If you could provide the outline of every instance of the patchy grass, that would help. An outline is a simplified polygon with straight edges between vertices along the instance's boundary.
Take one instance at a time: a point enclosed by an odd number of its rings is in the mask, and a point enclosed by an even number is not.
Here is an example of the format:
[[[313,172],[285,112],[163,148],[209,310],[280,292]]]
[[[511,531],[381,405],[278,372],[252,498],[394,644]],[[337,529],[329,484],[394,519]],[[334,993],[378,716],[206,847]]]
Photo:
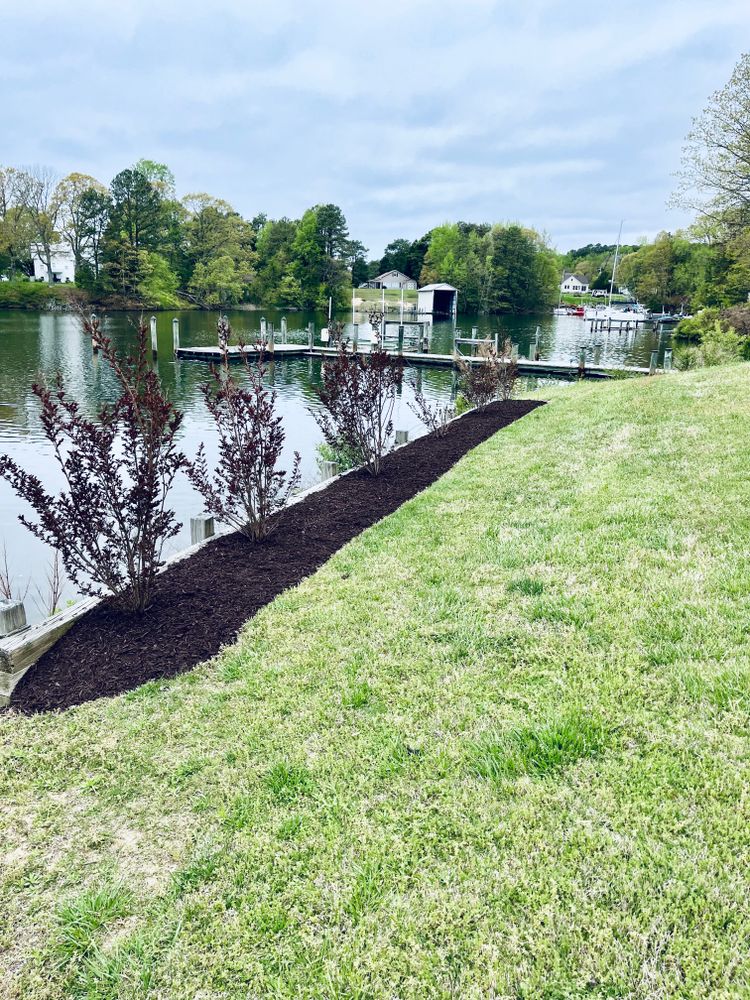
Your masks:
[[[0,716],[0,995],[17,1000],[219,997],[344,998],[635,998],[740,997],[750,995],[750,561],[750,397],[747,366],[650,379],[575,386],[484,444],[432,487],[344,549],[314,576],[264,609],[225,655],[187,675],[50,717]]]

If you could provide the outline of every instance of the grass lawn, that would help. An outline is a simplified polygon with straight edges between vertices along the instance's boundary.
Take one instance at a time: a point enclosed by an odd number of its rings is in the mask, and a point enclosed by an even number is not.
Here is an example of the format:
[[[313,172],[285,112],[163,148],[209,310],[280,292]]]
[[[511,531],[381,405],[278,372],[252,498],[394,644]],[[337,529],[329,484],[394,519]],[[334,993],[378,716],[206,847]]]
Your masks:
[[[439,482],[345,548],[316,575],[266,608],[221,657],[188,675],[50,717],[0,717],[0,995],[23,998],[413,998],[742,997],[750,994],[750,513],[750,366],[738,366],[648,379],[574,385],[476,450]]]
[[[364,289],[358,288],[353,290],[355,299],[373,306],[381,303],[383,294],[382,290],[378,289]],[[401,290],[395,289],[385,289],[385,300],[387,304],[396,305],[400,305],[401,299]],[[411,304],[416,305],[418,300],[418,295],[417,290],[404,290],[403,294],[405,304]]]

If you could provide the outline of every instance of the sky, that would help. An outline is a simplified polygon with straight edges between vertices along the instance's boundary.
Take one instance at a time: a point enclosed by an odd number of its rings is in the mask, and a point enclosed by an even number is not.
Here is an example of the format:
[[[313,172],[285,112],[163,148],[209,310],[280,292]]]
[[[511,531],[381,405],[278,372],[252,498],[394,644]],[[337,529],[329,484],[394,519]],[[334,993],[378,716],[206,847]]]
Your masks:
[[[724,85],[743,50],[750,48],[750,2],[744,0],[632,0],[562,3],[546,0],[383,0],[376,4],[352,0],[47,0],[0,0],[0,165],[46,165],[61,175],[81,171],[104,181],[142,157],[168,163],[176,176],[178,195],[201,190],[230,201],[244,216],[297,217],[309,206],[332,201],[344,209],[352,237],[363,241],[374,258],[394,238],[415,239],[444,221],[520,222],[540,230],[562,251],[592,242],[614,243],[622,218],[625,243],[689,224],[688,214],[666,207],[685,134],[712,92]]]

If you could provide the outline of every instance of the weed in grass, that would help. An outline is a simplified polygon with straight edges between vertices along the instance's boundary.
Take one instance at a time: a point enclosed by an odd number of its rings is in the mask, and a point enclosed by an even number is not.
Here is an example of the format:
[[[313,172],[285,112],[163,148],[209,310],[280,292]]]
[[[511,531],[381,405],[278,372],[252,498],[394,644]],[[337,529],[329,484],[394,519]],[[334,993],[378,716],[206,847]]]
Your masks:
[[[132,893],[121,884],[111,883],[89,890],[76,899],[61,906],[58,915],[59,934],[53,948],[62,966],[74,958],[82,958],[91,950],[100,931],[112,922],[127,915],[130,911],[132,904]]]
[[[252,825],[257,815],[256,798],[245,794],[241,794],[236,797],[222,816],[222,822],[225,827],[233,831],[238,831],[246,828]]]
[[[355,925],[369,911],[377,908],[385,894],[388,886],[390,871],[387,861],[382,856],[375,856],[366,859],[357,867],[350,895],[344,906],[345,912]]]
[[[275,799],[279,802],[289,802],[310,793],[313,784],[312,777],[308,769],[303,765],[294,764],[287,761],[280,761],[272,767],[266,776],[265,782]]]
[[[301,830],[303,826],[303,818],[298,815],[294,815],[283,820],[277,829],[277,838],[282,841],[289,841],[295,838]]]
[[[472,768],[476,774],[493,780],[514,779],[522,775],[540,777],[557,772],[581,759],[597,756],[608,745],[610,733],[601,721],[576,711],[556,720],[539,725],[512,730],[504,734],[487,736],[473,747],[471,754]]]
[[[146,995],[152,985],[154,977],[153,960],[137,935],[105,951],[97,946],[86,956],[72,989],[73,996],[88,1000],[117,1000],[121,997],[140,997]]]
[[[342,704],[344,708],[357,709],[365,707],[371,702],[372,696],[372,689],[367,681],[352,684],[349,688],[342,696]]]
[[[226,683],[230,683],[239,679],[243,676],[246,670],[241,657],[230,655],[222,662],[218,672],[219,678]]]
[[[174,873],[172,880],[173,889],[176,896],[180,897],[214,879],[222,860],[223,855],[219,850],[215,849],[201,854],[183,868]]]
[[[711,676],[694,671],[684,675],[682,682],[691,700],[708,702],[720,711],[743,710],[750,708],[750,669],[739,667],[731,667]]]
[[[542,594],[545,588],[543,582],[529,577],[522,577],[509,582],[506,589],[510,593],[518,593],[527,596],[538,596]]]

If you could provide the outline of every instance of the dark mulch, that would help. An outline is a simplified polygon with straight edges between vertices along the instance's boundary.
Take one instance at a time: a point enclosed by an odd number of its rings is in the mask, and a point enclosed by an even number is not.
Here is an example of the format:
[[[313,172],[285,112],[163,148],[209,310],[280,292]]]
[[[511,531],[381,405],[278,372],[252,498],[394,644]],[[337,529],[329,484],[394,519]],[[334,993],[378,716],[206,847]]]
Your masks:
[[[131,689],[151,679],[174,676],[215,655],[222,646],[233,641],[244,622],[278,595],[312,573],[342,546],[435,481],[470,449],[541,404],[529,400],[494,404],[481,414],[473,413],[453,423],[444,439],[433,435],[417,439],[388,457],[383,473],[377,479],[359,471],[342,478],[297,504],[265,543],[254,545],[239,534],[224,536],[161,574],[151,608],[141,616],[121,611],[106,602],[82,618],[26,675],[14,692],[11,708],[29,713],[60,709]]]

